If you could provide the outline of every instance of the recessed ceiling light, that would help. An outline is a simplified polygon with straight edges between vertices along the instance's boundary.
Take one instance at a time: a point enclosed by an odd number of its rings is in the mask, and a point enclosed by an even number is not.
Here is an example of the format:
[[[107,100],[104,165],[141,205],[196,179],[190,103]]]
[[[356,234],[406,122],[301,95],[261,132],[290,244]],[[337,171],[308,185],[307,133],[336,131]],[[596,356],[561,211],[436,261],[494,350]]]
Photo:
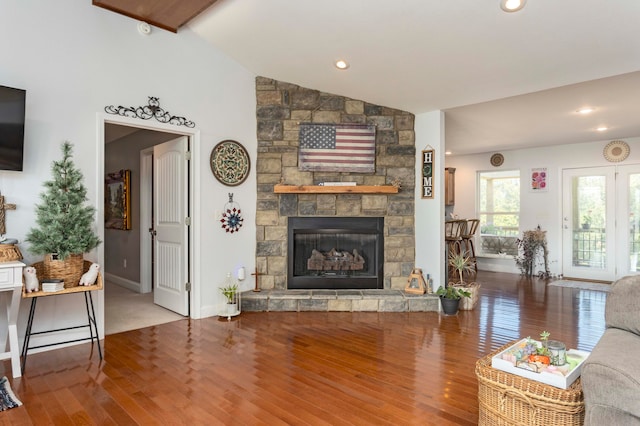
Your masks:
[[[507,12],[515,12],[520,10],[525,6],[526,0],[501,0],[500,7],[501,5],[502,10],[506,11]]]
[[[445,151],[445,155],[451,155],[452,153],[452,151]]]
[[[602,132],[608,130],[608,127],[604,126],[599,126],[601,127],[596,128],[597,131]]]
[[[339,69],[343,70],[349,68],[349,64],[346,61],[342,60],[338,60],[335,62],[335,66]]]
[[[596,110],[592,107],[584,107],[579,109],[576,111],[580,114],[585,114],[585,115],[590,113]]]

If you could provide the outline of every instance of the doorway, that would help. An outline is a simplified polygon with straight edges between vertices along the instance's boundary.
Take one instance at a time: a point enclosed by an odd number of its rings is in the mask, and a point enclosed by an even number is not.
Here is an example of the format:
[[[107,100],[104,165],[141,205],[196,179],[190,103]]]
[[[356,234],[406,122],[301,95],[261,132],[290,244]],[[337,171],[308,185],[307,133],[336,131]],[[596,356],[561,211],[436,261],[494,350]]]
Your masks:
[[[563,170],[563,213],[562,217],[563,237],[563,274],[567,277],[594,280],[613,281],[621,276],[638,273],[638,255],[640,247],[640,165],[570,169]]]
[[[107,166],[106,145],[109,141],[104,128],[111,126],[127,129],[126,132],[132,133],[143,132],[155,134],[164,134],[173,139],[183,136],[183,139],[197,143],[199,132],[191,129],[182,129],[167,125],[151,123],[140,123],[136,120],[119,117],[109,117],[105,116],[100,118],[98,124],[103,130],[102,138],[98,138],[102,143],[102,155],[105,160],[97,162],[104,168],[98,176],[103,176]],[[127,232],[138,235],[135,247],[140,253],[138,262],[133,262],[129,266],[140,270],[141,274],[130,283],[125,281],[125,287],[134,286],[134,295],[142,296],[145,291],[152,295],[151,289],[150,280],[145,277],[151,275],[151,259],[144,257],[143,243],[149,239],[149,227],[139,221],[138,228]],[[132,208],[137,210],[138,219],[147,214],[144,210],[149,205],[142,200],[142,193],[140,185],[141,179],[146,173],[141,165],[141,158],[140,153],[144,151],[144,147],[140,147],[135,155],[136,168],[139,168],[135,181],[131,183],[134,194],[140,202],[139,206],[133,205]],[[185,204],[185,211],[191,211],[192,192],[195,188],[193,181],[194,171],[187,168],[184,171],[184,179],[189,192],[188,199]],[[114,272],[113,262],[110,256],[104,256],[107,250],[103,248],[100,258],[105,266],[105,282],[109,282],[109,275]],[[184,232],[189,235],[185,241],[187,251],[192,252],[191,247],[194,242],[190,237],[193,231],[194,225]],[[197,289],[187,296],[187,306],[192,305],[197,298]],[[184,269],[190,274],[193,269],[193,259],[188,259],[184,264]],[[190,312],[190,316],[198,315],[199,310]],[[102,232],[103,241],[106,241],[104,228]],[[159,145],[153,142],[146,146]],[[141,328],[149,325],[142,322]],[[99,218],[104,212],[98,211]],[[99,194],[98,199],[102,198],[103,194]],[[112,268],[108,267],[111,259]]]

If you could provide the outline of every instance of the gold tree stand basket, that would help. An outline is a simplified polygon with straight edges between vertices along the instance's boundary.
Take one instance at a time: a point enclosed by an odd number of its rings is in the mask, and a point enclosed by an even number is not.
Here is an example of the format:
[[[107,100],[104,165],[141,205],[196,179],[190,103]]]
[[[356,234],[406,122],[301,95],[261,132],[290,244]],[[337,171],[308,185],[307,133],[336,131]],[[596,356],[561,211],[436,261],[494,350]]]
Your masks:
[[[553,425],[574,426],[583,426],[585,411],[581,382],[579,377],[568,389],[562,389],[493,368],[491,364],[492,357],[513,345],[514,341],[486,356],[477,361],[475,370],[479,387],[478,395],[479,405],[479,425],[503,426],[522,425],[548,426]]]
[[[60,279],[64,281],[64,288],[69,288],[77,286],[84,271],[84,262],[82,254],[73,254],[62,260],[55,260],[51,259],[51,255],[47,254],[44,261],[33,264],[36,269],[40,282],[44,279]]]

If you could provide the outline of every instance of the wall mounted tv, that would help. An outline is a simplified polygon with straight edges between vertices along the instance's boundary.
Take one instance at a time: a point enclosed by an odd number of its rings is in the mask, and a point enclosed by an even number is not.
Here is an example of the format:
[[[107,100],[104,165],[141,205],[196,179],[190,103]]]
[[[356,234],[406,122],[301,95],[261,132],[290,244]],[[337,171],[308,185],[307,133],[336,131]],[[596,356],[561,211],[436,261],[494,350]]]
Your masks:
[[[0,170],[5,170],[22,171],[23,167],[24,137],[26,90],[7,87],[0,85]]]

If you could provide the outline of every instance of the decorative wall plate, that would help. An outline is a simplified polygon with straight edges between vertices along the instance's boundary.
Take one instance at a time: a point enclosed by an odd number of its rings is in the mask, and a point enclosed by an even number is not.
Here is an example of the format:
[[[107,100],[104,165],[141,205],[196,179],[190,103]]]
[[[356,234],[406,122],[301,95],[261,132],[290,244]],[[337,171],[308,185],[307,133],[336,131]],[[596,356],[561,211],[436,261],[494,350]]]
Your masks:
[[[616,140],[608,143],[603,150],[603,154],[605,159],[610,162],[619,162],[625,160],[628,156],[630,152],[630,148],[628,144],[624,141]]]
[[[503,155],[499,153],[496,153],[492,155],[490,159],[490,163],[495,167],[501,166],[503,164],[504,160],[504,159]]]
[[[210,158],[210,164],[212,172],[218,181],[227,186],[237,186],[244,182],[248,176],[250,169],[250,158],[245,148],[238,142],[231,140],[226,140],[219,143],[213,148]]]

